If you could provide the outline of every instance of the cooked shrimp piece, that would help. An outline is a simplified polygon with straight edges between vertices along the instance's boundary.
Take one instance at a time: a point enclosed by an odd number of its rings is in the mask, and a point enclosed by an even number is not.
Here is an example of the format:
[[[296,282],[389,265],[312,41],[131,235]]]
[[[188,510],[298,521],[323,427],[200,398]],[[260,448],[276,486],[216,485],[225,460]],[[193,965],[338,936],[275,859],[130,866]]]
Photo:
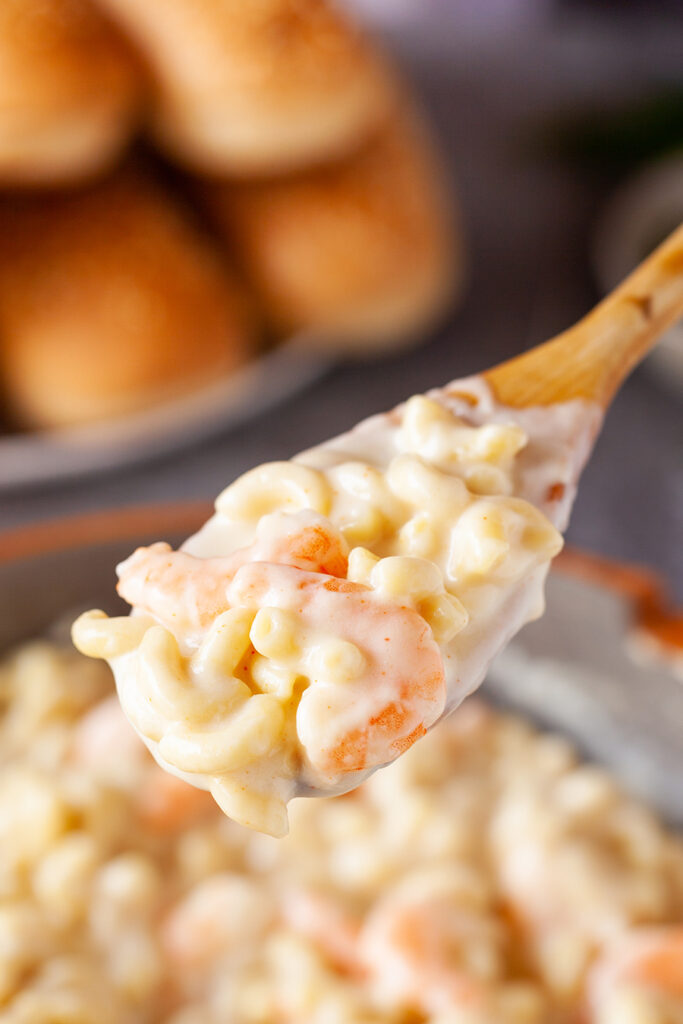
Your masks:
[[[142,784],[136,797],[136,806],[140,822],[151,831],[161,834],[168,834],[178,832],[215,812],[215,803],[208,792],[198,789],[174,775],[154,766]]]
[[[119,576],[118,593],[130,604],[151,614],[178,636],[187,635],[195,644],[219,614],[227,610],[226,587],[241,566],[252,561],[276,562],[335,576],[346,576],[348,547],[342,535],[323,517],[311,511],[305,510],[294,514],[277,513],[261,518],[253,543],[225,557],[198,558],[182,551],[173,551],[169,545],[162,542],[139,548],[116,568]]]
[[[365,923],[359,944],[361,960],[373,979],[379,999],[384,1003],[401,1005],[406,1003],[422,1013],[438,1014],[453,1010],[483,1013],[488,1008],[490,983],[499,981],[503,960],[502,933],[498,924],[466,889],[466,879],[457,877],[457,872],[437,868],[407,879],[398,889],[391,890],[377,902]],[[479,888],[473,878],[474,889]]]
[[[146,749],[126,717],[116,696],[112,695],[97,703],[84,714],[74,727],[70,752],[72,761],[101,778],[116,782],[136,777],[148,756]]]
[[[346,774],[373,768],[392,761],[420,738],[442,713],[447,695],[441,654],[428,623],[412,608],[383,600],[367,586],[321,574],[306,572],[288,566],[253,562],[240,568],[227,590],[230,605],[264,610],[267,618],[276,609],[297,622],[289,656],[310,682],[302,694],[296,717],[297,733],[316,781],[317,776],[334,783]]]
[[[608,945],[589,976],[587,987],[590,1020],[596,1024],[610,1024],[617,1021],[629,1022],[642,1020],[656,1024],[679,1024],[683,1019],[683,924],[665,927],[644,927],[628,932]],[[640,1017],[630,1010],[635,1007],[642,1008]]]
[[[153,615],[166,627],[178,635],[185,632],[194,636],[207,630],[215,618],[228,608],[225,593],[226,585],[234,571],[234,561],[231,557],[200,559],[180,551],[174,551],[168,543],[160,542],[147,547],[141,547],[117,567],[118,580],[117,591],[128,603]]]
[[[190,825],[216,809],[209,794],[160,769],[154,762],[122,710],[117,697],[111,696],[101,701],[88,711],[75,726],[70,754],[72,761],[98,777],[114,785],[121,785],[134,792],[134,803],[140,822],[147,828],[158,833],[171,833]]]
[[[233,556],[236,568],[249,562],[269,562],[293,566],[306,571],[319,572],[339,577],[347,575],[349,547],[341,532],[335,528],[327,518],[308,508],[294,513],[274,512],[259,519],[253,544],[235,552]]]
[[[273,919],[273,902],[264,887],[242,875],[226,872],[213,875],[197,885],[171,909],[161,927],[161,940],[164,951],[179,973],[187,972],[188,977],[205,972],[239,954],[240,950],[264,936]]]
[[[299,934],[309,939],[322,951],[333,966],[347,973],[356,974],[363,972],[358,952],[360,922],[331,896],[309,889],[298,888],[287,892],[282,900],[282,913],[286,924]]]

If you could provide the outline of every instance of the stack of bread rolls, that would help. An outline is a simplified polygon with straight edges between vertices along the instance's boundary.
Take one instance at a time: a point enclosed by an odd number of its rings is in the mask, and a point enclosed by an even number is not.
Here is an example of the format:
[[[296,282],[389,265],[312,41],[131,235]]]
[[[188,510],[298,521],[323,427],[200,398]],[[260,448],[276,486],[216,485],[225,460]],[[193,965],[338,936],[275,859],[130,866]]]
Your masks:
[[[0,5],[0,372],[0,383],[10,422],[23,427],[54,427],[117,416],[190,391],[237,368],[263,344],[296,335],[303,344],[367,354],[414,339],[442,313],[458,282],[459,255],[443,171],[419,109],[395,69],[339,8],[322,0],[1,0]]]

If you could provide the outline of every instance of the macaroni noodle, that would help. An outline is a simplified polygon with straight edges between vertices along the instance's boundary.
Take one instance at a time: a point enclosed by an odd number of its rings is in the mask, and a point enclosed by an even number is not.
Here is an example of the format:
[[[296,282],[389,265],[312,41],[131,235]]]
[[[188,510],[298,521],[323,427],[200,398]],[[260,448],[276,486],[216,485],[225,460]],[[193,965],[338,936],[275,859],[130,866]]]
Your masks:
[[[473,700],[389,767],[350,794],[326,801],[295,800],[290,834],[281,841],[237,827],[222,815],[209,796],[160,770],[128,724],[116,700],[107,666],[39,642],[0,662],[0,1018],[4,1024],[324,1024],[548,1024],[579,1019],[587,1024],[670,1024],[683,1014],[683,845],[599,768],[579,763],[567,743]],[[226,775],[213,794],[231,810],[247,801],[236,773]]]

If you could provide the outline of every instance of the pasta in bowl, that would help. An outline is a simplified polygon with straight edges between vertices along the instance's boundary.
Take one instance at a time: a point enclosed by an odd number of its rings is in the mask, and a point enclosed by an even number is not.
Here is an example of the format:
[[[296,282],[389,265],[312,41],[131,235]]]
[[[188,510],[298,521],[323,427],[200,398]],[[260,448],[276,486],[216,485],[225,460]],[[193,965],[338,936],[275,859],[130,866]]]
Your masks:
[[[390,766],[349,794],[325,801],[297,800],[292,806],[290,835],[278,841],[227,821],[208,795],[159,769],[122,714],[106,666],[44,640],[25,645],[0,662],[0,1018],[8,1024],[223,1024],[301,1024],[406,1024],[552,1024],[582,1020],[591,1024],[672,1023],[681,1018],[681,923],[683,919],[683,846],[644,805],[626,795],[604,769],[581,763],[564,737],[541,733],[517,716],[493,710],[475,698]]]
[[[135,609],[130,617],[110,619],[100,612],[85,613],[74,625],[73,638],[81,652],[111,661],[123,709],[162,767],[210,792],[229,817],[277,836],[287,833],[287,802],[295,793],[327,794],[349,790],[371,771],[396,759],[480,683],[495,652],[543,608],[543,584],[550,561],[559,550],[577,479],[600,421],[600,410],[580,399],[541,409],[511,410],[496,403],[482,378],[471,378],[419,397],[287,462],[266,464],[247,473],[218,496],[214,517],[176,553],[163,543],[139,550],[119,566],[119,592]]]

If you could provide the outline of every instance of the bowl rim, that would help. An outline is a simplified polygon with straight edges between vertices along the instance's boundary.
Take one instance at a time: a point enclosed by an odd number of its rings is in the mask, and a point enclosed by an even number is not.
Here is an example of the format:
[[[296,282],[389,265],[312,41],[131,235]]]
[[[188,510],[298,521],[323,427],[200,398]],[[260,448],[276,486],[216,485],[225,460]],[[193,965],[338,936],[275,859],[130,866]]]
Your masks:
[[[109,541],[116,542],[151,533],[158,527],[159,533],[195,532],[213,512],[213,503],[206,501],[171,502],[128,505],[57,517],[9,528],[0,532],[0,565],[46,554],[92,546]]]

